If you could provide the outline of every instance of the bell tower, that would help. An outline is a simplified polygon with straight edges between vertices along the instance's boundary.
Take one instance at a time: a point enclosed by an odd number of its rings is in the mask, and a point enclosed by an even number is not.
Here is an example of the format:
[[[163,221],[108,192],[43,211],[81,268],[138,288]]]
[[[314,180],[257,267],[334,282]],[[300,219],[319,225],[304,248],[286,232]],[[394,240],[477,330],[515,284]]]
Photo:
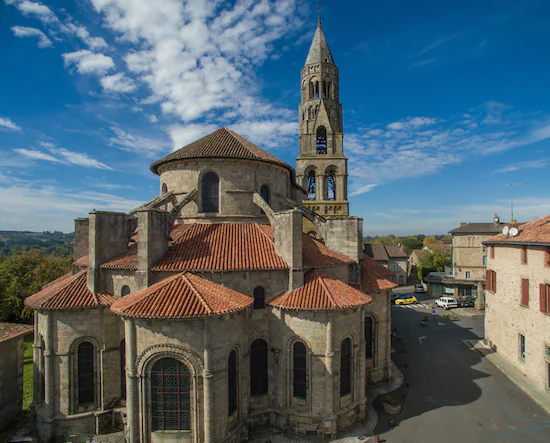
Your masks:
[[[343,152],[343,129],[342,106],[339,102],[339,72],[333,60],[319,17],[318,24],[305,64],[301,72],[301,103],[299,107],[300,154],[296,162],[298,181],[307,191],[307,198],[302,204],[324,217],[349,215],[349,203],[347,199],[347,160]]]

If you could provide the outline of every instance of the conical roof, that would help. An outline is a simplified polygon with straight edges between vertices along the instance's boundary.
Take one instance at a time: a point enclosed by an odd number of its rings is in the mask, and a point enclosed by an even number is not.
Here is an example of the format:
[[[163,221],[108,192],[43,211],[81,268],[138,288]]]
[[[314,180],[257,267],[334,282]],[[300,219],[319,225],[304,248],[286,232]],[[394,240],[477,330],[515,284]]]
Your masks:
[[[321,62],[326,63],[335,64],[332,57],[327,41],[322,28],[320,19],[319,19],[317,28],[312,41],[305,64],[305,65],[321,63]]]

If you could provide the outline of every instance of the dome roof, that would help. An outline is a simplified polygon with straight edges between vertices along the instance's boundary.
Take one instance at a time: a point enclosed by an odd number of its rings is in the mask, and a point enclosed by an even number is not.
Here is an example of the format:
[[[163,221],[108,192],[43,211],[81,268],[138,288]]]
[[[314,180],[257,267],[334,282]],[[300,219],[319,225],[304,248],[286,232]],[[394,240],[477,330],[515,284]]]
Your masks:
[[[294,175],[294,169],[288,164],[260,148],[236,133],[224,127],[158,160],[152,163],[150,168],[153,173],[158,174],[158,169],[161,165],[178,160],[197,158],[229,158],[259,160],[279,165],[288,169],[293,177]]]

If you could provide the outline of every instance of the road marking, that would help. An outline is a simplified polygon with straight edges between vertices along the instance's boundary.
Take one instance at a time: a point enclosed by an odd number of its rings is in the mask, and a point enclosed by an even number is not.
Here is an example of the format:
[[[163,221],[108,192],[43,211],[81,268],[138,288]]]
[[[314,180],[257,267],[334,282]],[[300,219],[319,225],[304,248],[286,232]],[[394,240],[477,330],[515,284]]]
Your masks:
[[[421,345],[423,345],[422,339],[423,340],[424,340],[428,337],[425,336],[421,336],[423,337],[419,337],[418,340]]]

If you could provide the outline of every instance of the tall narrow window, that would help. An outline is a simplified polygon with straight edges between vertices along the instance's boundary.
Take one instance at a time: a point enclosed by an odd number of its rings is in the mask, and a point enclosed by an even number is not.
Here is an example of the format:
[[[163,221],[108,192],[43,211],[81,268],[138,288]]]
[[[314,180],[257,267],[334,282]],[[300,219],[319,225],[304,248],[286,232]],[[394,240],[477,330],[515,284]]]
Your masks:
[[[334,170],[329,170],[327,176],[327,196],[328,200],[336,200],[336,171]]]
[[[317,128],[316,137],[316,153],[319,154],[327,154],[327,134],[326,129],[324,126],[320,126]]]
[[[161,195],[163,196],[168,193],[168,188],[166,183],[165,182],[162,186]]]
[[[251,346],[250,357],[250,369],[251,391],[251,395],[254,396],[266,395],[268,392],[268,351],[267,344],[264,340],[258,339],[253,342]]]
[[[254,299],[254,306],[253,304],[254,309],[264,309],[265,307],[265,291],[263,287],[259,286],[254,289],[253,297]]]
[[[228,415],[231,416],[237,409],[237,360],[236,351],[232,351],[229,356],[228,363]]]
[[[84,341],[78,346],[77,355],[77,367],[78,375],[77,379],[78,389],[78,405],[93,403],[95,399],[94,372],[94,348],[92,343]]]
[[[525,336],[521,334],[519,334],[519,356],[522,361],[525,361],[526,355],[526,343]]]
[[[202,181],[202,212],[207,212],[214,213],[219,212],[219,177],[213,172],[208,172],[203,176]]]
[[[343,341],[341,348],[340,376],[340,395],[343,396],[347,395],[351,393],[351,355],[352,349],[351,344],[351,340],[348,338]]]
[[[365,329],[366,351],[366,359],[372,359],[374,355],[374,341],[375,337],[374,326],[374,322],[372,317],[366,317],[365,322]]]
[[[300,342],[295,342],[293,350],[293,396],[305,400],[307,391],[307,374],[306,351],[306,346]]]
[[[529,280],[527,279],[522,279],[521,282],[521,288],[522,292],[521,305],[526,306],[530,305],[529,304]]]
[[[308,200],[315,200],[316,198],[316,181],[315,170],[314,172],[313,170],[309,172],[308,177]]]
[[[126,285],[124,285],[121,289],[121,297],[123,297],[129,295],[131,291],[129,287]]]
[[[520,251],[521,257],[521,264],[527,264],[527,248],[526,246],[522,246],[521,249],[521,253]]]
[[[189,371],[185,365],[177,360],[170,358],[164,358],[154,363],[151,374],[151,399],[152,431],[158,431],[173,430],[178,431],[191,429],[190,393],[191,379]]]
[[[121,400],[126,400],[126,373],[125,362],[126,356],[125,343],[125,339],[122,339],[120,343],[120,376],[121,396]]]
[[[260,189],[260,195],[267,204],[269,205],[271,204],[270,197],[270,189],[268,185],[262,185]]]

